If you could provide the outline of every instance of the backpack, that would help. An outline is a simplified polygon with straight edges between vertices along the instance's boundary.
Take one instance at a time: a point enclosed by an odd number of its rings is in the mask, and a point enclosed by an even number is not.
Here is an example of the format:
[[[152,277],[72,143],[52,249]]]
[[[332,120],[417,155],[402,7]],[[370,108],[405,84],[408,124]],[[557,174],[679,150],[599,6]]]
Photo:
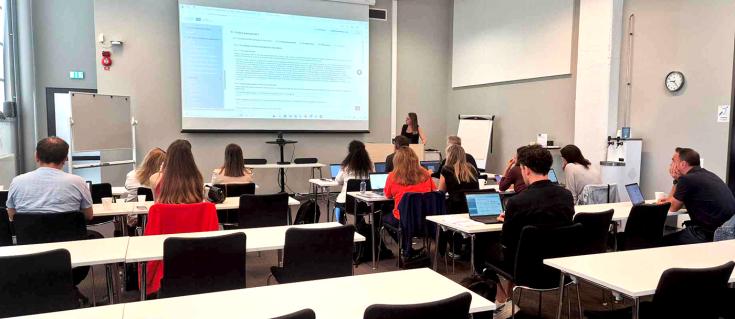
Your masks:
[[[460,285],[477,294],[486,299],[491,301],[495,301],[496,295],[497,289],[496,291],[497,282],[484,276],[472,275],[461,280]],[[493,318],[493,311],[488,311],[490,312],[476,313],[473,316],[474,319],[488,319]]]
[[[320,217],[320,208],[313,199],[309,199],[300,206],[297,212],[295,220],[293,225],[304,224],[310,224],[318,222]],[[316,219],[315,216],[315,208],[316,210]]]

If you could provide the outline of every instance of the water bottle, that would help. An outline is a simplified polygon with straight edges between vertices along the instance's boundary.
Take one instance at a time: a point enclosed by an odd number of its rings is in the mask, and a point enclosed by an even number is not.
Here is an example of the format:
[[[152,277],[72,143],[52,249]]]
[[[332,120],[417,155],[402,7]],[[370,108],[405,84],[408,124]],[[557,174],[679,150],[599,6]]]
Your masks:
[[[341,209],[339,207],[335,207],[334,210],[335,220],[340,223],[344,224],[341,219],[342,218]]]
[[[360,193],[363,194],[366,192],[366,181],[364,180],[363,179],[360,183]]]

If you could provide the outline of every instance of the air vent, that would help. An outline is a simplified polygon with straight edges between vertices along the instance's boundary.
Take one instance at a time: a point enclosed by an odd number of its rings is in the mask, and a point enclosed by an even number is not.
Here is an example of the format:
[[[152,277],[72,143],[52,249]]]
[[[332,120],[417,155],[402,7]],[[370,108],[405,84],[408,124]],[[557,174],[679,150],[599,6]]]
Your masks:
[[[369,18],[372,20],[376,20],[387,21],[387,10],[381,9],[369,9]]]

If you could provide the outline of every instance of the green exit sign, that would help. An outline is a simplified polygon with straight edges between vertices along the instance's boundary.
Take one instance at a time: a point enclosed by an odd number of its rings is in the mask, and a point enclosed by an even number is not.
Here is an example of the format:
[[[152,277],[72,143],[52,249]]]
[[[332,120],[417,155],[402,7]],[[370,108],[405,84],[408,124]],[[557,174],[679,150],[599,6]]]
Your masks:
[[[71,79],[75,79],[80,80],[84,79],[84,72],[82,71],[70,71],[69,74],[69,78]]]

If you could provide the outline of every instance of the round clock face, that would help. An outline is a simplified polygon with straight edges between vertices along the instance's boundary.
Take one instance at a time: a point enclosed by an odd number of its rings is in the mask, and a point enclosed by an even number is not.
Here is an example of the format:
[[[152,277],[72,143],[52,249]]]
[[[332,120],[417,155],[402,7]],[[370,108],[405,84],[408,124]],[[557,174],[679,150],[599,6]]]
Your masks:
[[[685,81],[684,75],[681,72],[677,71],[672,71],[666,76],[665,83],[666,87],[670,92],[674,92],[679,91],[682,87]]]

